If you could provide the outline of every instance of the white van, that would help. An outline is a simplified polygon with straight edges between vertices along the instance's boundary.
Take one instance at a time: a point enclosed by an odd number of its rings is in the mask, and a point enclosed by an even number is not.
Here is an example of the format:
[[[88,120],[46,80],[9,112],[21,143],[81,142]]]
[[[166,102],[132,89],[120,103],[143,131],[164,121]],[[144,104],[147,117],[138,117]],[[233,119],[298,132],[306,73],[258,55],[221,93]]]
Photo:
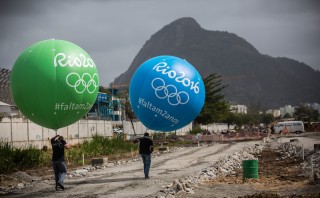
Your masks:
[[[299,133],[305,132],[304,129],[304,125],[302,121],[287,121],[283,122],[279,122],[275,125],[274,130],[275,128],[275,133],[287,132],[285,131],[287,130],[290,134],[290,132],[294,132],[298,134]]]

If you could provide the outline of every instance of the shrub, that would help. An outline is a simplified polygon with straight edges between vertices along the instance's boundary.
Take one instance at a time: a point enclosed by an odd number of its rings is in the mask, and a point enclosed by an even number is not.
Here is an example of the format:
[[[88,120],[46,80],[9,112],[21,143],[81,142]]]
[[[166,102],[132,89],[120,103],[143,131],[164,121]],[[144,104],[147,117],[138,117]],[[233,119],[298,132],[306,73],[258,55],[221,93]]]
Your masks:
[[[121,139],[110,139],[102,136],[94,135],[91,140],[85,140],[82,144],[74,146],[70,149],[66,150],[65,156],[68,163],[72,165],[79,165],[83,163],[83,155],[86,164],[90,163],[91,158],[95,157],[99,157],[113,155],[120,157],[125,154],[133,151],[137,151],[138,146],[129,141],[125,141]],[[23,148],[17,148],[13,147],[10,143],[0,140],[0,174],[5,173],[37,167],[47,166],[51,164],[52,151],[43,151],[34,147],[30,146]]]
[[[44,155],[42,151],[32,146],[29,146],[25,148],[16,148],[14,147],[9,143],[2,140],[0,142],[0,173],[10,172],[18,170],[23,170],[37,166],[43,166],[47,160],[47,157],[44,157]]]
[[[197,127],[193,128],[190,132],[190,134],[193,134],[202,133],[202,129],[200,127]]]

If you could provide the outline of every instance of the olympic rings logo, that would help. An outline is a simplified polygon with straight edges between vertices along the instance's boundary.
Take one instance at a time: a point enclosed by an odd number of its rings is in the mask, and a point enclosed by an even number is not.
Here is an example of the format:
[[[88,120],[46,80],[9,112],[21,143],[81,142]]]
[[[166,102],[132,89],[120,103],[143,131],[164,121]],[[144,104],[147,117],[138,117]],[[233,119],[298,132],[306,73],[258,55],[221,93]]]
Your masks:
[[[66,76],[66,82],[69,86],[74,88],[76,92],[80,94],[86,91],[86,90],[91,94],[95,92],[95,91],[98,87],[98,77],[97,73],[93,74],[93,76],[92,76],[88,73],[83,73],[82,76],[74,72],[71,73]]]
[[[188,103],[189,99],[189,96],[187,92],[183,91],[178,92],[177,88],[173,85],[165,85],[165,81],[163,79],[159,78],[156,78],[152,80],[151,85],[154,90],[155,90],[155,94],[159,99],[163,99],[167,98],[168,103],[171,105],[176,106],[174,105],[184,104]]]

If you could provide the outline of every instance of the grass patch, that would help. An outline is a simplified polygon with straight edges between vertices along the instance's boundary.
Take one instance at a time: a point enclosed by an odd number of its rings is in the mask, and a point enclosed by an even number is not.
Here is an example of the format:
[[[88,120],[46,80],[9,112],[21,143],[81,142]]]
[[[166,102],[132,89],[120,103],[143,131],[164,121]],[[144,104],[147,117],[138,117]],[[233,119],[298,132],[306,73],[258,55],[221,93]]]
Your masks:
[[[37,166],[42,166],[46,164],[47,164],[48,157],[46,155],[43,151],[36,148],[32,146],[28,146],[24,148],[17,148],[13,147],[10,143],[0,140],[0,173],[13,172],[11,171],[23,170]]]
[[[69,167],[74,167],[91,164],[91,158],[107,157],[111,161],[118,160],[124,158],[129,158],[138,155],[138,145],[130,141],[125,141],[122,139],[109,139],[109,138],[97,135],[93,135],[90,140],[85,140],[82,144],[72,145],[72,148],[65,150],[65,158]],[[44,167],[51,167],[52,150],[50,149],[44,151],[31,146],[23,148],[15,148],[10,143],[0,140],[0,174],[5,173],[9,173],[20,170],[43,168]],[[193,141],[179,138],[173,133],[160,133],[155,135],[154,140],[155,152],[160,142],[167,142],[169,147],[184,146],[191,145]]]
[[[130,156],[134,153],[137,154],[138,145],[134,144],[129,141],[124,141],[121,139],[110,139],[102,136],[94,135],[91,140],[85,140],[81,145],[77,145],[66,151],[66,159],[68,162],[68,164],[75,165],[82,165],[84,159],[84,164],[91,164],[91,158],[100,157],[107,157],[111,160],[125,157]]]
[[[84,159],[84,164],[91,164],[91,158],[98,157],[109,157],[110,160],[130,156],[137,153],[138,145],[134,144],[129,141],[124,141],[121,139],[109,139],[105,137],[94,135],[91,140],[87,140],[82,143],[83,144],[75,145],[70,149],[65,149],[65,155],[66,161],[72,166],[82,165]],[[8,173],[20,170],[26,170],[26,169],[42,167],[51,165],[52,150],[44,151],[31,146],[23,148],[15,148],[9,143],[2,140],[0,142],[0,173]]]

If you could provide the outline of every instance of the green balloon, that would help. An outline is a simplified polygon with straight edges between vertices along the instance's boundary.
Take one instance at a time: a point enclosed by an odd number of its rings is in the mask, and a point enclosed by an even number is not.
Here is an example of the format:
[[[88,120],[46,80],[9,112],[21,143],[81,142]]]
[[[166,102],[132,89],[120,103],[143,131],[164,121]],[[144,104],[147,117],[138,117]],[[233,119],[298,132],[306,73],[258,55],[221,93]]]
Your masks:
[[[58,129],[69,125],[77,121],[88,113],[95,101],[98,93],[99,85],[99,79],[95,63],[87,53],[87,52],[75,44],[62,40],[57,40],[51,39],[38,42],[25,49],[23,53],[19,56],[14,65],[12,70],[10,82],[11,93],[16,104],[22,113],[30,120],[44,127],[54,129]]]

